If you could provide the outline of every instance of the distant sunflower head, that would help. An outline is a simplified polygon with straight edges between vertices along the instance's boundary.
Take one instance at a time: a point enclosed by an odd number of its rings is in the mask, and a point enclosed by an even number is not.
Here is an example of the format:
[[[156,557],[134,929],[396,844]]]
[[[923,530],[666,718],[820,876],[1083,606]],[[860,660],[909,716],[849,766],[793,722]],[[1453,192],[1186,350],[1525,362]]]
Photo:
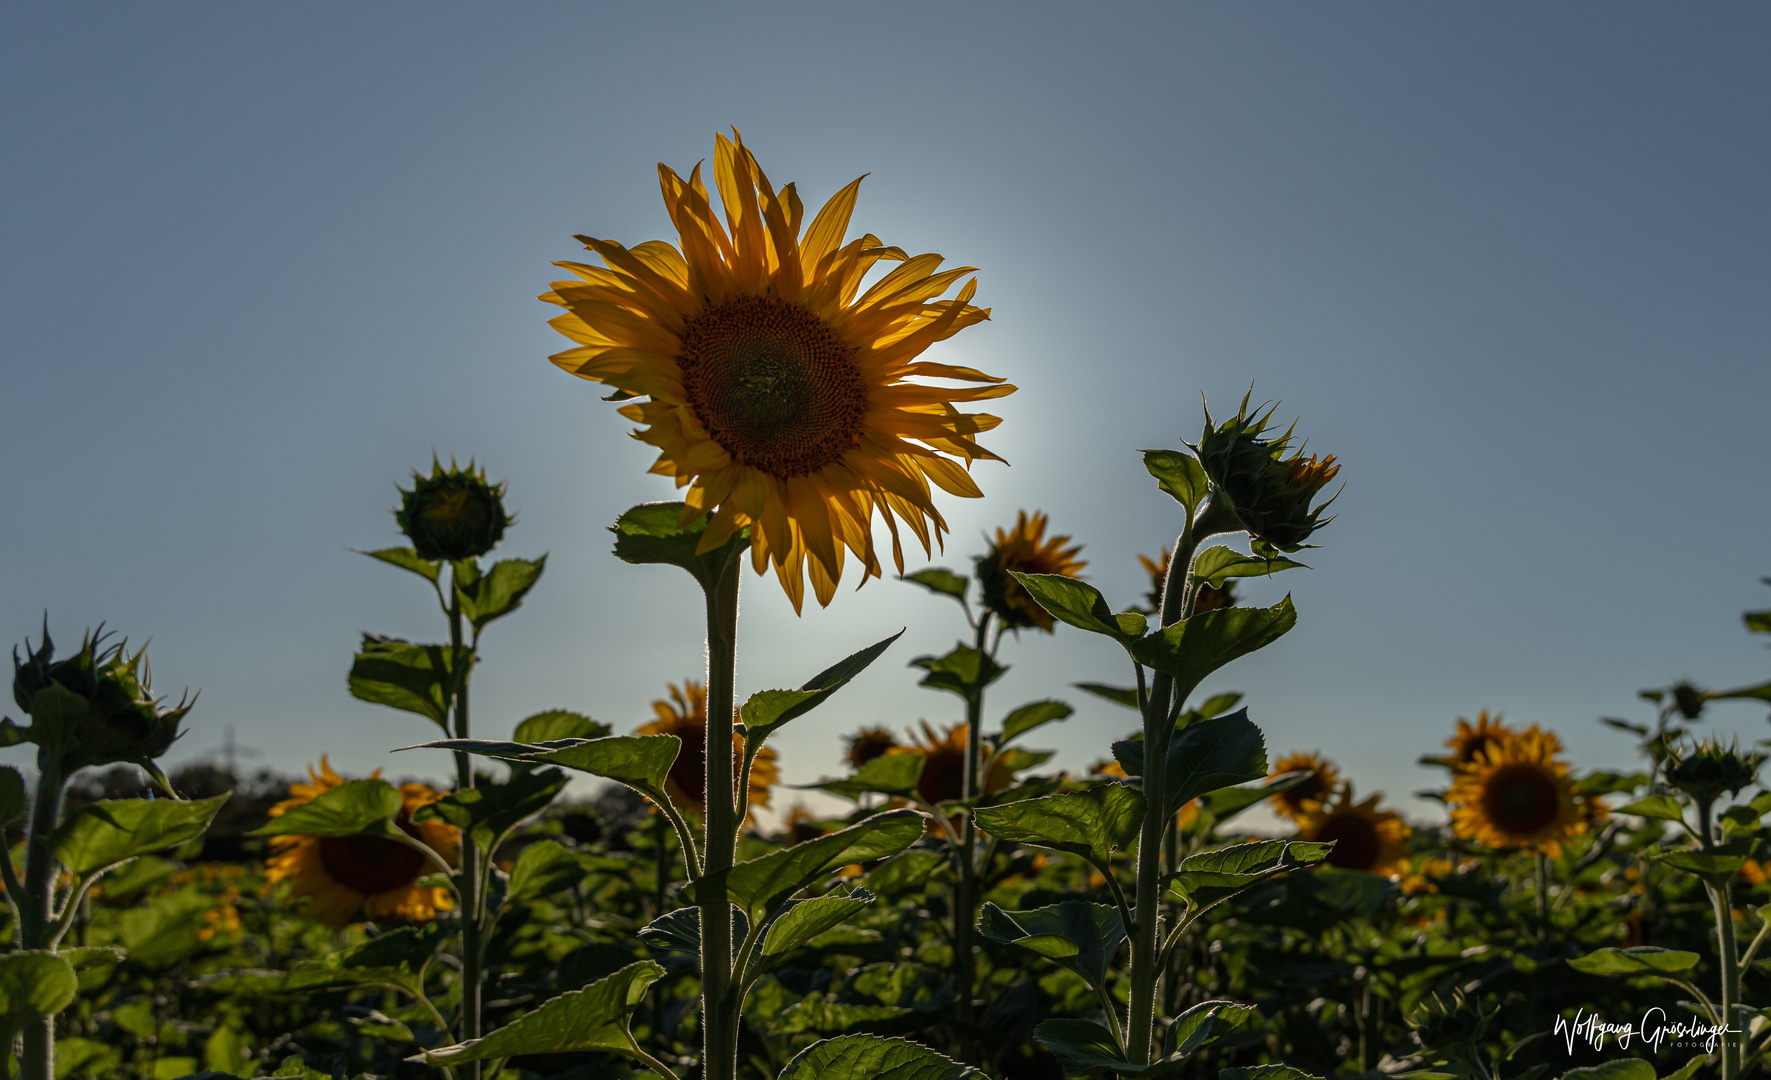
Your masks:
[[[875,759],[885,755],[900,745],[891,732],[883,727],[867,727],[846,738],[846,758],[851,767],[858,769]]]
[[[638,735],[663,734],[677,736],[681,741],[681,747],[667,775],[666,792],[678,807],[705,817],[706,801],[706,776],[707,696],[705,684],[686,678],[680,688],[674,683],[668,685],[668,698],[653,701],[655,719],[637,728]],[[770,790],[779,780],[776,751],[765,745],[757,754],[750,773],[749,803],[753,807],[769,807]],[[743,753],[744,742],[742,734],[734,734],[734,781]]]
[[[925,720],[920,722],[921,734],[912,733],[912,742],[889,751],[894,754],[911,754],[925,758],[917,786],[917,794],[925,802],[932,805],[963,798],[966,755],[968,747],[969,726],[964,723],[954,725],[939,733]],[[985,793],[993,793],[1006,789],[1013,776],[999,763],[985,780]],[[987,758],[989,751],[987,743],[982,752]]]
[[[783,831],[787,842],[790,846],[806,842],[827,834],[829,830],[824,827],[821,821],[802,803],[795,803],[788,811],[783,820]]]
[[[890,529],[897,568],[904,569],[897,523],[906,524],[927,553],[948,528],[933,503],[930,484],[962,498],[982,495],[962,464],[995,457],[974,439],[1000,422],[994,415],[961,412],[957,405],[1007,395],[1016,388],[974,369],[918,360],[925,349],[988,317],[988,310],[973,306],[973,267],[940,270],[940,255],[911,256],[869,234],[845,242],[860,180],[834,195],[807,226],[801,201],[792,183],[776,191],[737,134],[716,137],[714,176],[724,214],[716,217],[698,164],[687,180],[660,163],[663,200],[679,235],[677,245],[655,240],[630,249],[609,240],[577,236],[605,265],[559,263],[579,280],[558,283],[540,299],[567,309],[551,323],[576,346],[550,358],[568,372],[613,387],[622,415],[640,425],[636,437],[660,450],[652,470],[687,488],[684,525],[711,514],[700,549],[710,552],[748,526],[756,571],[771,563],[797,612],[808,575],[820,604],[829,604],[843,571],[846,548],[862,565],[863,581],[882,572],[871,534],[876,511]],[[881,263],[899,264],[862,290],[865,278]],[[965,279],[955,299],[936,299]],[[978,385],[944,388],[930,379]]]
[[[1302,455],[1301,445],[1294,446],[1292,429],[1271,435],[1274,406],[1250,414],[1246,395],[1236,415],[1218,425],[1207,411],[1205,427],[1199,443],[1192,446],[1211,481],[1214,502],[1225,502],[1250,536],[1285,551],[1297,550],[1330,519],[1323,516],[1330,500],[1311,506],[1319,493],[1332,481],[1340,469],[1333,456]]]
[[[1335,846],[1325,860],[1329,865],[1387,876],[1397,872],[1407,853],[1406,841],[1412,832],[1395,812],[1377,809],[1382,794],[1374,794],[1361,802],[1353,802],[1351,785],[1342,785],[1317,811],[1300,823],[1299,838],[1311,842],[1334,842]]]
[[[453,896],[446,887],[419,884],[436,870],[421,853],[397,841],[375,836],[272,836],[266,876],[271,883],[289,881],[292,896],[306,898],[305,914],[331,926],[343,926],[357,919],[426,922],[453,907]],[[400,785],[403,805],[395,824],[453,865],[459,856],[459,832],[455,827],[434,819],[415,824],[409,819],[418,808],[442,799],[442,794],[419,782]],[[309,767],[310,782],[291,784],[290,798],[272,807],[268,814],[274,818],[345,783],[323,755],[318,770]]]
[[[1018,512],[1015,524],[1009,531],[999,528],[988,552],[975,563],[985,608],[997,616],[1003,626],[1012,629],[1032,627],[1048,632],[1054,630],[1054,618],[1009,574],[1013,572],[1074,577],[1088,564],[1077,558],[1081,545],[1066,546],[1072,538],[1067,535],[1045,536],[1048,520],[1044,512],[1028,513],[1023,510]]]
[[[395,512],[397,524],[412,542],[419,557],[428,560],[457,560],[480,557],[494,549],[512,521],[503,504],[504,484],[489,484],[483,468],[477,469],[471,459],[466,468],[458,468],[453,461],[446,471],[435,458],[430,476],[413,471],[413,489],[401,489],[402,503]]]
[[[1562,747],[1558,738],[1534,725],[1486,748],[1472,764],[1458,772],[1446,797],[1455,834],[1496,849],[1524,849],[1559,857],[1562,845],[1588,828],[1582,800],[1577,798],[1567,765],[1556,758]]]
[[[1462,717],[1457,718],[1457,731],[1445,744],[1450,751],[1450,764],[1458,768],[1467,767],[1479,761],[1487,751],[1500,745],[1515,733],[1503,723],[1504,713],[1497,712],[1492,716],[1484,709],[1479,711],[1475,724]]]
[[[1339,784],[1340,775],[1336,766],[1317,751],[1295,752],[1283,756],[1274,764],[1271,775],[1276,776],[1295,771],[1308,771],[1311,775],[1298,784],[1270,796],[1274,812],[1295,822],[1301,822],[1320,812]]]

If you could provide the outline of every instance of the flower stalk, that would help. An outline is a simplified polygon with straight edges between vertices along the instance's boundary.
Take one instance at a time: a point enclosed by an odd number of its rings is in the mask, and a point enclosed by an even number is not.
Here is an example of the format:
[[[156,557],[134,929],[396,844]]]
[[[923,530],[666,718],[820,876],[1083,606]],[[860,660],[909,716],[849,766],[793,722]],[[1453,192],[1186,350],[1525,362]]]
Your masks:
[[[65,781],[58,754],[46,746],[38,752],[38,783],[29,824],[23,902],[19,907],[20,939],[22,949],[52,949],[51,938],[55,921],[54,890],[61,866],[50,849],[49,839],[60,819]],[[22,1033],[21,1080],[54,1080],[54,1017],[45,1017],[25,1023]]]
[[[483,899],[478,862],[479,854],[471,837],[464,836],[460,851],[456,885],[461,910],[462,982],[459,1024],[461,1041],[479,1038],[481,1034],[481,1000],[483,985],[484,950],[482,941]],[[464,641],[464,632],[460,590],[454,587],[455,570],[451,567],[450,601],[447,607],[453,651],[459,665],[452,695],[453,736],[458,739],[470,738],[469,686],[472,663],[459,663]],[[458,791],[468,791],[475,787],[471,756],[464,752],[454,751]],[[477,1061],[464,1064],[464,1080],[478,1080],[481,1066]],[[477,650],[477,631],[473,645]]]
[[[736,636],[741,564],[738,550],[732,550],[712,583],[705,587],[708,662],[706,744],[706,828],[703,871],[696,888],[701,922],[703,1069],[704,1080],[735,1080],[737,1065],[737,1033],[742,992],[733,967],[733,925],[725,878],[734,863],[737,834],[743,818],[735,797],[734,714]]]

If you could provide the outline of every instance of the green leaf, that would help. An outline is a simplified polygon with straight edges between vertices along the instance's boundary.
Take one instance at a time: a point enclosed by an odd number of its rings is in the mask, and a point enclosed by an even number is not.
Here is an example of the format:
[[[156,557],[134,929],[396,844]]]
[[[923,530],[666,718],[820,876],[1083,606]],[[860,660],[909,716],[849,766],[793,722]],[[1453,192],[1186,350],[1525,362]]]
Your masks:
[[[1567,961],[1570,967],[1587,974],[1605,976],[1629,976],[1642,974],[1663,975],[1675,975],[1691,970],[1700,960],[1698,953],[1647,946],[1630,948],[1603,948]]]
[[[644,945],[660,951],[684,953],[698,956],[700,951],[700,910],[696,906],[676,909],[658,917],[637,931],[636,936]],[[748,929],[748,922],[741,911],[734,911],[734,937],[741,940]]]
[[[289,835],[332,836],[349,836],[382,831],[403,809],[403,799],[399,790],[386,781],[379,779],[364,779],[348,782],[322,793],[309,802],[289,809],[247,835],[262,836]]]
[[[905,850],[924,836],[928,818],[917,810],[901,809],[874,815],[849,828],[756,858],[740,862],[723,873],[727,897],[755,923],[792,895],[842,866],[886,858]],[[716,874],[709,874],[684,890],[686,899],[715,884]]]
[[[1771,681],[1755,685],[1738,688],[1729,691],[1713,693],[1711,697],[1716,700],[1732,700],[1753,699],[1771,702]]]
[[[1190,1055],[1244,1025],[1256,1016],[1255,1006],[1218,1000],[1198,1003],[1185,1011],[1171,1023],[1163,1039],[1167,1053],[1160,1064],[1178,1066]]]
[[[998,664],[987,653],[960,642],[953,650],[943,656],[925,656],[912,659],[910,666],[921,668],[927,672],[918,685],[930,688],[948,690],[969,701],[1002,676],[1009,668]]]
[[[1127,934],[1117,907],[1074,900],[1034,909],[1009,913],[990,901],[984,904],[978,919],[979,934],[987,940],[1015,946],[1051,960],[1083,977],[1092,987],[1105,988],[1108,969]]]
[[[305,991],[348,986],[376,986],[393,988],[415,997],[421,992],[424,970],[446,939],[442,927],[433,923],[422,928],[406,927],[382,934],[337,953],[299,963],[283,979],[279,989],[287,991]]]
[[[1234,1067],[1224,1068],[1219,1071],[1219,1080],[1322,1080],[1322,1078],[1293,1066],[1282,1064],[1272,1064],[1247,1067]],[[1413,1072],[1406,1075],[1419,1075]]]
[[[1177,691],[1182,699],[1205,678],[1228,663],[1272,643],[1295,625],[1296,613],[1289,596],[1271,608],[1225,608],[1197,614],[1144,637],[1124,643],[1134,659],[1152,669],[1169,673],[1175,679]]]
[[[57,1080],[70,1076],[99,1077],[113,1074],[121,1068],[123,1059],[122,1049],[98,1040],[75,1037],[56,1039],[54,1051],[54,1067]]]
[[[15,768],[10,766],[0,766],[0,829],[11,825],[25,817],[28,805],[25,783],[21,773]]]
[[[762,944],[761,954],[767,958],[781,955],[806,943],[821,934],[847,921],[874,901],[874,895],[865,888],[856,887],[846,891],[837,890],[816,898],[792,903],[770,926]]]
[[[979,828],[1000,839],[1063,851],[1086,858],[1105,874],[1111,874],[1111,860],[1134,844],[1145,815],[1145,800],[1142,792],[1122,784],[1106,783],[1073,793],[1067,793],[977,809],[973,814]]]
[[[1202,718],[1208,719],[1222,714],[1234,707],[1240,702],[1244,695],[1239,692],[1223,692],[1209,697],[1196,709],[1191,711],[1196,714],[1195,719]]]
[[[447,730],[448,707],[457,670],[471,663],[471,649],[439,645],[419,645],[394,638],[365,633],[348,677],[349,693],[361,700],[423,715]]]
[[[461,1063],[532,1054],[595,1051],[611,1052],[632,1056],[634,1044],[627,1027],[632,1013],[644,998],[647,988],[666,972],[657,962],[638,961],[580,990],[565,992],[482,1038],[422,1053],[410,1060],[445,1066]]]
[[[514,742],[533,744],[569,739],[594,739],[611,735],[611,726],[595,721],[587,716],[565,709],[554,709],[534,714],[518,724],[513,732],[512,738]]]
[[[411,748],[431,748],[465,752],[507,761],[538,765],[549,764],[606,778],[628,786],[663,806],[667,798],[663,789],[665,778],[680,749],[681,740],[674,735],[646,735],[642,736],[614,736],[585,740],[563,740],[533,745],[515,742],[480,740],[439,740]]]
[[[1215,823],[1222,824],[1246,809],[1274,795],[1290,789],[1310,779],[1315,774],[1310,770],[1297,770],[1266,778],[1254,785],[1223,788],[1201,797],[1201,805],[1212,817]]]
[[[530,844],[522,850],[512,868],[507,893],[509,899],[536,899],[562,890],[584,877],[584,870],[576,855],[554,840],[544,839]]]
[[[943,853],[924,850],[911,850],[900,854],[878,867],[866,873],[864,880],[872,891],[889,900],[911,893],[921,894],[931,887],[944,887],[949,876],[950,862]]]
[[[471,581],[456,577],[456,588],[463,614],[477,630],[495,620],[516,610],[544,571],[547,555],[534,560],[510,559],[498,561],[487,573]]]
[[[779,1080],[971,1080],[984,1077],[979,1071],[954,1061],[927,1047],[906,1040],[869,1035],[848,1035],[815,1043],[796,1056],[779,1075]]]
[[[1181,503],[1191,515],[1209,494],[1209,478],[1200,463],[1193,456],[1175,450],[1157,449],[1143,451],[1145,468],[1158,482],[1159,488]]]
[[[1033,1039],[1057,1058],[1067,1076],[1091,1074],[1098,1070],[1134,1076],[1142,1075],[1147,1066],[1132,1066],[1126,1061],[1110,1031],[1091,1021],[1071,1019],[1041,1021],[1034,1029]]]
[[[1124,643],[1137,639],[1147,628],[1147,617],[1137,612],[1114,613],[1103,595],[1093,587],[1077,579],[1061,575],[1027,574],[1011,571],[1012,575],[1045,610],[1058,620],[1087,631],[1109,636]]]
[[[1305,868],[1325,860],[1333,844],[1275,840],[1262,840],[1242,843],[1189,856],[1182,861],[1180,869],[1165,878],[1171,900],[1178,900],[1186,905],[1189,920],[1238,893],[1272,876]]]
[[[1671,868],[1697,876],[1718,886],[1731,879],[1748,861],[1751,841],[1737,841],[1729,844],[1720,845],[1710,853],[1686,848],[1663,849],[1657,852],[1643,850],[1640,857],[1653,859]]]
[[[752,695],[739,711],[746,737],[758,746],[780,727],[817,707],[864,670],[903,634],[902,629],[899,633],[857,652],[819,673],[796,690],[769,690]]]
[[[1292,568],[1309,568],[1303,564],[1284,557],[1270,558],[1242,553],[1221,545],[1208,548],[1197,556],[1193,569],[1194,577],[1220,589],[1227,578],[1267,576]]]
[[[516,772],[504,783],[485,783],[478,787],[452,792],[440,800],[420,808],[411,816],[414,824],[434,819],[444,821],[461,829],[470,836],[479,850],[489,856],[519,824],[546,809],[569,781],[568,775],[556,768],[532,772]]]
[[[1142,1080],[1153,1080],[1182,1073],[1191,1054],[1249,1022],[1255,1007],[1223,1001],[1207,1001],[1195,1005],[1173,1021],[1165,1039],[1168,1051],[1160,1060],[1144,1065],[1132,1065],[1124,1058],[1110,1032],[1094,1022],[1079,1020],[1046,1020],[1034,1029],[1033,1040],[1048,1049],[1071,1075],[1106,1070]]]
[[[1742,618],[1744,626],[1749,632],[1758,633],[1771,633],[1771,610],[1766,611],[1752,612],[1743,613]]]
[[[944,567],[931,567],[902,576],[900,580],[919,585],[937,594],[949,596],[965,604],[969,585],[969,579]]]
[[[1259,728],[1248,719],[1246,708],[1233,713],[1200,721],[1175,734],[1170,741],[1166,773],[1167,813],[1171,815],[1192,799],[1228,787],[1266,777],[1268,766],[1264,738]]]
[[[68,818],[50,837],[50,846],[59,861],[78,878],[148,853],[179,845],[203,834],[231,792],[205,800],[190,802],[167,799],[101,800],[87,805]]]
[[[898,798],[909,798],[914,795],[926,758],[915,754],[887,754],[866,763],[849,778],[838,780],[829,780],[806,786],[854,800],[865,794],[876,793]]]
[[[1678,822],[1683,820],[1682,808],[1677,799],[1668,794],[1653,794],[1619,808],[1617,812],[1649,818],[1666,820]]]
[[[686,527],[678,527],[689,508],[681,502],[639,504],[625,512],[609,530],[616,535],[614,554],[623,561],[633,564],[665,564],[678,566],[690,572],[707,590],[716,584],[724,567],[749,545],[749,529],[741,529],[719,547],[698,552],[706,532],[707,516],[698,517]]]
[[[1023,705],[1009,713],[1004,719],[1001,734],[997,737],[996,746],[998,750],[1014,739],[1047,723],[1066,719],[1074,714],[1074,709],[1064,701],[1044,700]]]
[[[1572,1069],[1562,1074],[1561,1080],[1656,1080],[1656,1071],[1653,1064],[1643,1059],[1631,1057],[1610,1060],[1597,1065]]]
[[[224,1024],[217,1026],[204,1044],[204,1063],[207,1069],[218,1075],[250,1075],[254,1070],[247,1039],[237,1028]]]
[[[419,575],[434,583],[439,581],[441,562],[421,559],[413,548],[388,548],[371,551],[358,551],[360,553]]]
[[[1128,708],[1136,709],[1140,708],[1136,688],[1120,687],[1095,683],[1072,683],[1074,687]]]
[[[28,950],[0,954],[0,1030],[10,1034],[26,1024],[55,1015],[72,1004],[77,994],[78,982],[73,965],[65,958],[48,951]]]
[[[1319,922],[1324,911],[1337,918],[1358,920],[1371,919],[1395,891],[1395,885],[1387,878],[1362,871],[1320,865],[1313,873],[1292,875],[1285,880],[1289,889],[1315,907],[1312,919]]]

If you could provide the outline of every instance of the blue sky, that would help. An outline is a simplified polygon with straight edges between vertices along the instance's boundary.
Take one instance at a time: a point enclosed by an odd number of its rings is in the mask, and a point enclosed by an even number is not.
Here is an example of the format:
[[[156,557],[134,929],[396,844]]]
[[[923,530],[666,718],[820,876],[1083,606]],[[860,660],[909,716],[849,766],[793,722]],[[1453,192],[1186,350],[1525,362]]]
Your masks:
[[[19,642],[47,611],[60,640],[100,621],[152,646],[160,688],[204,691],[174,760],[215,751],[226,727],[284,769],[330,754],[340,768],[442,774],[444,762],[386,751],[429,736],[424,720],[352,701],[343,683],[359,629],[423,638],[439,633],[422,584],[348,550],[395,544],[393,483],[437,453],[485,460],[521,514],[503,550],[552,560],[527,607],[488,633],[474,712],[488,735],[543,707],[576,707],[625,730],[647,718],[649,700],[702,665],[699,599],[685,575],[616,563],[603,528],[630,504],[672,494],[610,406],[545,360],[562,346],[537,301],[581,231],[630,243],[670,236],[653,167],[689,168],[734,124],[777,183],[794,180],[811,204],[867,172],[854,227],[982,269],[979,297],[995,314],[934,357],[1003,374],[1022,387],[987,443],[1013,464],[977,467],[985,500],[947,500],[950,566],[982,550],[981,532],[1036,506],[1085,544],[1091,580],[1122,604],[1144,590],[1135,555],[1154,552],[1179,526],[1135,452],[1198,434],[1200,394],[1228,409],[1250,384],[1344,466],[1345,489],[1312,567],[1248,590],[1258,600],[1293,592],[1299,628],[1211,685],[1243,690],[1273,749],[1319,748],[1420,816],[1408,793],[1436,779],[1413,762],[1480,707],[1558,728],[1583,766],[1627,764],[1630,749],[1595,717],[1646,714],[1634,691],[1685,675],[1715,686],[1763,680],[1771,659],[1738,625],[1742,608],[1771,606],[1771,467],[1764,407],[1771,398],[1771,8],[1747,4],[606,5],[11,4],[1,16],[0,318],[7,329],[0,449],[0,626]],[[747,579],[741,630],[740,689],[795,684],[843,654],[908,625],[909,633],[871,672],[779,738],[784,771],[796,782],[836,772],[840,736],[863,723],[951,722],[955,704],[915,685],[907,660],[949,646],[963,629],[949,605],[888,579],[796,618],[774,584]],[[1075,680],[1124,681],[1124,661],[1109,644],[1069,632],[1012,643],[991,715],[1036,696],[1069,696],[1079,713],[1044,741],[1072,768],[1102,756],[1132,717],[1066,689]],[[1761,708],[1718,714],[1721,729],[1766,736]]]

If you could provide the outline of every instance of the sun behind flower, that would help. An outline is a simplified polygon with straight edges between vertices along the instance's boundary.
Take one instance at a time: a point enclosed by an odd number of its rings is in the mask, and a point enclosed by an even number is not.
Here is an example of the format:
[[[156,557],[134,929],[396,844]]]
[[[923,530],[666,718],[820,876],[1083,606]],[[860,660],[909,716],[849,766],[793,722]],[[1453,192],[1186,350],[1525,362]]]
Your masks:
[[[1034,627],[1049,633],[1054,629],[1054,618],[1011,576],[1010,572],[1075,577],[1088,563],[1077,558],[1081,545],[1066,547],[1071,538],[1067,535],[1044,536],[1049,520],[1043,511],[1029,513],[1022,509],[1010,530],[997,529],[995,540],[987,554],[976,561],[975,568],[981,587],[984,606],[1001,620],[1002,625],[1011,629]]]
[[[660,163],[660,185],[681,246],[654,240],[629,249],[613,241],[577,236],[606,266],[558,263],[582,280],[556,283],[541,299],[568,309],[551,324],[578,345],[550,358],[572,374],[615,388],[623,416],[643,426],[634,436],[661,451],[652,469],[686,488],[684,526],[711,513],[701,549],[711,551],[748,525],[757,573],[770,562],[798,612],[807,575],[821,606],[829,604],[843,571],[845,546],[863,565],[863,579],[882,574],[871,532],[876,510],[891,530],[897,569],[904,569],[897,521],[906,523],[928,553],[948,527],[933,505],[930,482],[957,497],[982,496],[961,462],[996,458],[973,439],[1001,422],[992,415],[962,413],[954,404],[1004,396],[1016,388],[977,370],[915,359],[930,346],[989,316],[971,303],[977,280],[967,281],[953,300],[935,300],[975,269],[963,267],[938,272],[940,255],[910,256],[869,234],[844,243],[860,179],[843,188],[802,230],[803,206],[792,183],[777,193],[737,133],[717,136],[714,172],[726,223],[716,219],[698,164],[687,181]],[[901,263],[861,293],[863,279],[883,260]],[[914,381],[928,378],[987,385],[945,388]]]
[[[1471,764],[1459,771],[1446,797],[1455,834],[1496,849],[1526,849],[1558,858],[1563,844],[1588,829],[1588,815],[1585,802],[1576,796],[1567,764],[1555,758],[1562,748],[1558,737],[1533,725],[1481,750]]]
[[[1387,876],[1396,873],[1406,854],[1406,842],[1412,831],[1395,812],[1377,809],[1382,794],[1374,794],[1361,802],[1353,803],[1351,784],[1343,784],[1322,808],[1301,823],[1299,839],[1312,842],[1336,842],[1326,861],[1329,865]]]
[[[454,906],[453,894],[445,887],[419,885],[420,880],[436,872],[421,853],[397,841],[375,836],[318,837],[314,836],[273,836],[265,875],[270,882],[290,881],[292,896],[308,898],[304,914],[332,926],[343,926],[359,917],[372,920],[393,918],[423,923]],[[453,866],[459,856],[459,831],[441,821],[409,822],[414,810],[442,799],[442,794],[419,782],[400,785],[403,807],[395,822],[402,831],[424,843]],[[318,772],[309,767],[310,784],[291,784],[290,798],[271,807],[268,815],[276,817],[346,783],[323,755]]]
[[[705,685],[694,680],[685,679],[681,689],[674,683],[668,685],[669,700],[659,699],[652,702],[656,718],[636,729],[639,735],[664,734],[677,736],[683,743],[667,775],[666,791],[678,808],[691,810],[699,816],[705,816],[707,695]],[[749,803],[752,808],[770,806],[770,790],[779,780],[776,750],[764,745],[753,762],[750,777]],[[734,734],[734,762],[742,760],[744,743],[742,735]]]

